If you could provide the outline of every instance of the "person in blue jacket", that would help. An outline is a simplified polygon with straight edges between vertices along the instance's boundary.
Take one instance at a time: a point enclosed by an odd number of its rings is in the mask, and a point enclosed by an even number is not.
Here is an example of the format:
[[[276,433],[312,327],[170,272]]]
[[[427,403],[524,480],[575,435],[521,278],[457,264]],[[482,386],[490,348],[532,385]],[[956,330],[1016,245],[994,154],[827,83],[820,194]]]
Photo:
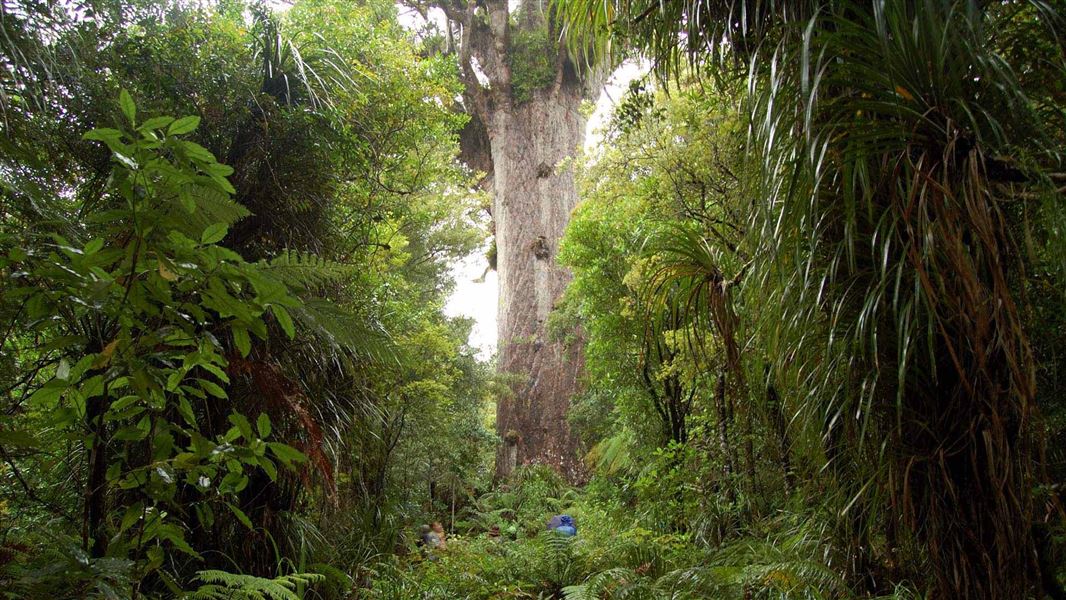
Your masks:
[[[569,515],[557,515],[552,517],[548,524],[548,529],[568,537],[576,536],[577,531],[574,519]]]

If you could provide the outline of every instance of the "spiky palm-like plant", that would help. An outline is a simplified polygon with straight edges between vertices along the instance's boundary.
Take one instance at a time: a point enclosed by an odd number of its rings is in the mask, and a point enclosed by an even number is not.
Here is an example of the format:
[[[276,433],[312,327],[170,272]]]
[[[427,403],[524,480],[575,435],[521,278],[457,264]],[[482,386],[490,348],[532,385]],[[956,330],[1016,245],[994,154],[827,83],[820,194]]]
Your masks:
[[[1053,136],[1055,107],[1032,101],[1017,76],[1035,65],[1013,64],[997,53],[996,32],[1027,20],[1048,40],[1062,40],[1063,16],[1041,1],[1008,7],[981,2],[687,0],[667,3],[625,0],[566,3],[564,8],[577,34],[618,35],[638,42],[669,73],[688,57],[707,68],[749,63],[750,151],[761,161],[750,229],[754,261],[750,278],[762,306],[774,309],[777,368],[797,370],[812,390],[802,410],[823,419],[826,450],[849,497],[851,527],[862,540],[877,526],[895,546],[921,548],[907,563],[914,574],[926,560],[941,596],[1009,598],[1027,594],[1039,581],[1032,535],[1034,468],[1038,440],[1033,436],[1034,363],[1023,321],[1025,299],[1019,290],[1030,258],[1019,243],[1035,234],[1026,215],[1063,198],[1049,174],[1061,161],[1062,140]],[[1041,59],[1063,72],[1062,45]],[[855,561],[855,571],[873,569],[869,555]],[[888,502],[889,511],[880,517],[873,507]]]

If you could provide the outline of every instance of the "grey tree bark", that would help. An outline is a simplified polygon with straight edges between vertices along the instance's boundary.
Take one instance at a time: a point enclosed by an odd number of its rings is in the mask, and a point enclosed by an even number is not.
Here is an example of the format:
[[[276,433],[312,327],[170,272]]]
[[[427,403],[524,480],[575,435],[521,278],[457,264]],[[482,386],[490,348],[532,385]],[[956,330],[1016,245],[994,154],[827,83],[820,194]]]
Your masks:
[[[499,370],[513,376],[512,396],[500,398],[497,404],[497,428],[502,437],[515,440],[517,448],[515,463],[542,462],[556,467],[571,481],[581,477],[576,441],[565,418],[570,398],[577,390],[582,363],[581,348],[548,339],[546,328],[548,315],[569,281],[569,273],[555,262],[558,245],[577,200],[572,168],[558,166],[572,156],[583,142],[585,122],[579,112],[581,95],[567,86],[507,111],[495,111],[488,129],[493,161],[493,214],[496,230],[497,264],[500,286],[498,317]],[[497,476],[506,476],[513,465],[508,461],[497,461]]]
[[[506,0],[433,0],[424,4],[408,0],[408,4],[426,13],[433,6],[446,14],[448,44],[458,59],[464,87],[463,104],[471,119],[461,138],[463,158],[471,167],[486,173],[485,186],[491,191],[499,281],[498,340],[498,369],[509,377],[512,394],[497,400],[497,429],[502,439],[496,461],[497,477],[506,477],[515,466],[535,462],[552,465],[571,481],[581,480],[583,472],[577,441],[565,419],[570,400],[578,388],[583,364],[581,343],[566,345],[549,339],[546,329],[548,316],[569,280],[570,274],[555,262],[559,243],[578,198],[571,162],[584,144],[586,121],[580,111],[582,102],[602,83],[602,69],[591,69],[567,50],[546,1],[526,0],[512,12]],[[528,39],[542,41],[531,49]],[[522,65],[518,61],[534,61],[536,65]],[[527,45],[518,48],[517,37]],[[516,72],[525,80],[514,81]]]

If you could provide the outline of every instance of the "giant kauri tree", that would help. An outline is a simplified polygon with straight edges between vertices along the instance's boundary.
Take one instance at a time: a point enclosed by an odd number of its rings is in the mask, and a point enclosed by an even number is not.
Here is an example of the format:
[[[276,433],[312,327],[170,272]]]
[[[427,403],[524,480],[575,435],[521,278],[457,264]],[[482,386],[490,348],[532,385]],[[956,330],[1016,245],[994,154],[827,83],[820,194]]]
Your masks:
[[[487,175],[482,184],[491,191],[499,291],[498,335],[500,372],[510,375],[512,393],[498,400],[497,429],[503,441],[497,459],[497,476],[506,476],[517,464],[540,462],[554,466],[572,480],[581,477],[575,441],[565,418],[582,366],[580,345],[551,340],[546,330],[548,315],[569,280],[568,272],[556,263],[557,246],[578,198],[570,162],[585,141],[586,120],[580,109],[596,88],[602,70],[593,67],[561,42],[559,21],[547,2],[527,1],[512,9],[505,0],[438,0],[427,4],[409,3],[425,15],[431,6],[443,11],[449,49],[457,58],[464,87],[463,108],[471,118],[460,139],[464,162]]]

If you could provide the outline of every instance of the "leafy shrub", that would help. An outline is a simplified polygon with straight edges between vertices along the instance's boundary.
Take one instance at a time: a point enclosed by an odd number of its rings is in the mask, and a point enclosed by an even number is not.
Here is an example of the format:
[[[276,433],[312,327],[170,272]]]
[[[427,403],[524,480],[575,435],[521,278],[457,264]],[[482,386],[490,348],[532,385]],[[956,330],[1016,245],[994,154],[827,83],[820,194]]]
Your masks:
[[[271,325],[292,338],[295,326],[289,311],[303,305],[284,283],[220,244],[230,225],[249,213],[232,199],[231,168],[218,162],[210,151],[184,138],[198,127],[199,117],[155,117],[139,120],[134,100],[123,90],[118,104],[125,119],[120,129],[99,128],[84,137],[104,144],[110,152],[112,170],[98,207],[85,213],[90,239],[82,244],[52,232],[50,242],[30,236],[0,259],[0,267],[18,272],[6,294],[25,303],[29,329],[51,349],[65,351],[53,366],[41,370],[43,385],[26,387],[28,415],[39,434],[13,430],[21,447],[36,448],[74,443],[89,464],[83,543],[41,544],[39,553],[5,573],[37,597],[48,594],[120,597],[146,580],[172,583],[183,576],[172,567],[203,558],[186,538],[197,527],[210,527],[218,515],[230,515],[250,530],[253,523],[237,505],[252,476],[276,481],[279,469],[305,460],[304,454],[272,437],[273,425],[265,413],[251,419],[235,411],[226,415],[226,429],[207,431],[198,415],[228,396],[231,360],[251,353],[252,337],[266,338]]]

